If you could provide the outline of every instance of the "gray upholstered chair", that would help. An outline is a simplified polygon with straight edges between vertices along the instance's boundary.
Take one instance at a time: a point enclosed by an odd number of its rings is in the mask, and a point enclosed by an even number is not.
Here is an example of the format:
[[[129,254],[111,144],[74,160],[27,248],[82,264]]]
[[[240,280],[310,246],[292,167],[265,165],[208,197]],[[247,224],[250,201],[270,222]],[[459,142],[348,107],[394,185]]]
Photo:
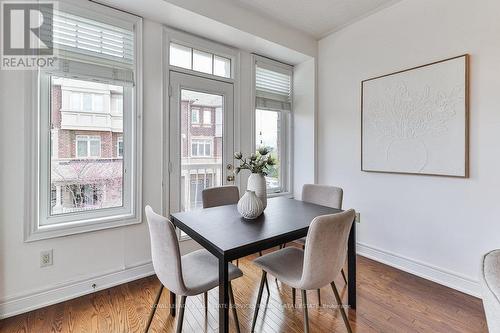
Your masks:
[[[228,186],[213,187],[202,190],[202,202],[203,208],[208,208],[227,205],[237,204],[239,200],[239,190],[237,186],[227,185]],[[268,294],[270,294],[269,288],[267,280],[266,280],[265,284]],[[239,260],[237,260],[235,265],[239,266]],[[262,256],[262,252],[259,252],[259,255]]]
[[[239,190],[237,186],[231,186],[226,186],[207,188],[202,191],[202,198],[203,208],[208,208],[220,206],[227,205],[237,204],[239,200]]]
[[[309,332],[306,290],[315,290],[330,284],[341,312],[342,317],[348,331],[351,332],[351,327],[334,281],[342,268],[346,259],[347,253],[348,236],[355,216],[355,211],[351,209],[342,213],[319,216],[313,219],[309,228],[308,239],[303,250],[296,247],[287,247],[255,259],[254,263],[262,269],[262,277],[252,324],[252,333],[254,330],[262,296],[263,286],[267,273],[271,274],[283,283],[301,290],[304,316],[304,332]]]
[[[148,320],[146,331],[148,331],[162,293],[164,286],[168,289],[181,297],[177,327],[177,333],[181,333],[182,329],[185,304],[187,296],[194,296],[205,292],[205,313],[207,305],[207,292],[219,285],[218,259],[206,250],[198,250],[182,256],[180,254],[178,239],[173,224],[166,218],[155,213],[149,205],[145,209],[149,227],[151,242],[152,262],[157,276],[161,283],[161,287],[158,293]],[[229,296],[235,322],[239,333],[239,323],[237,315],[231,283],[230,281],[229,286]],[[233,280],[243,275],[242,271],[234,265],[229,264],[229,281]]]
[[[482,261],[482,266],[481,279],[482,285],[483,303],[487,319],[488,327],[490,333],[500,333],[500,249],[494,250],[484,255]]]
[[[310,184],[304,184],[302,190],[302,201],[333,208],[340,209],[342,208],[343,194],[343,189],[338,187],[330,186],[326,185]],[[306,237],[304,237],[293,242],[300,245],[304,248],[306,241]],[[344,281],[347,285],[347,279],[343,269],[342,268],[341,273]],[[317,291],[318,297],[318,302],[321,306],[321,294],[319,288]],[[296,290],[292,289],[293,301],[294,306],[295,304],[295,291]]]

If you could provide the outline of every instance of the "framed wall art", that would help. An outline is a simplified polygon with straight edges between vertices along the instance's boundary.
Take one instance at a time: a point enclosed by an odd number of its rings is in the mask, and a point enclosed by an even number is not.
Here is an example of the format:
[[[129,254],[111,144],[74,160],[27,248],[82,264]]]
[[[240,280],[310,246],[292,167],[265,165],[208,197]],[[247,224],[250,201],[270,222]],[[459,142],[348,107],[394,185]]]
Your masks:
[[[361,88],[361,131],[362,135],[361,170],[371,172],[397,173],[459,177],[468,178],[468,164],[469,82],[469,54],[452,58],[373,78],[362,81]]]

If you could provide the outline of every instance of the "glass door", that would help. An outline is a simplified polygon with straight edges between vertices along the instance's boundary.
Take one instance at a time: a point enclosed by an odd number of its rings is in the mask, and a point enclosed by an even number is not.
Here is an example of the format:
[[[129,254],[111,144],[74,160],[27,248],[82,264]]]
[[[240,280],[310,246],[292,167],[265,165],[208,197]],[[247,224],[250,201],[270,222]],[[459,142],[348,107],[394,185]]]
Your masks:
[[[202,208],[202,191],[206,188],[234,183],[233,162],[234,145],[233,122],[233,85],[229,83],[182,73],[171,71],[170,76],[171,95],[170,100],[170,212],[186,211]]]

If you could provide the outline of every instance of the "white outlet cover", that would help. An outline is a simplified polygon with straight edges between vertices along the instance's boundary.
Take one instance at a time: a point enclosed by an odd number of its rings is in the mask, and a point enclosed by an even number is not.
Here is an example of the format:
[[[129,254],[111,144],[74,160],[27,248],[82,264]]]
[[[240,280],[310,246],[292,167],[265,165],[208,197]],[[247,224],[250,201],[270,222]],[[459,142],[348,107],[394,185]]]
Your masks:
[[[52,250],[41,251],[40,256],[40,267],[45,267],[53,265],[53,250],[51,249]]]

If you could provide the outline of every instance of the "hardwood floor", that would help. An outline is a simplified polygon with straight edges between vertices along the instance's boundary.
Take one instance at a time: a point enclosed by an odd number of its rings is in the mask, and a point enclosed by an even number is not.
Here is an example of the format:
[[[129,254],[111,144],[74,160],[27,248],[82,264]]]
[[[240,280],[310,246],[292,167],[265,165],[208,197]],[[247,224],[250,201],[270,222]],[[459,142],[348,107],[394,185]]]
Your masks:
[[[349,317],[354,332],[464,332],[471,333],[487,332],[482,304],[480,300],[360,256],[358,262],[358,311],[349,310]],[[0,332],[101,332],[143,332],[152,303],[159,288],[159,281],[153,276],[24,314],[0,321]],[[274,282],[274,277],[269,277],[270,299],[264,291],[262,304],[267,303],[267,309],[261,308],[255,332],[302,332],[302,309],[291,307],[291,288]],[[261,273],[250,263],[250,257],[239,261],[245,276],[234,282],[234,290],[242,332],[249,332]],[[326,287],[321,290],[322,307],[317,307],[316,291],[308,291],[308,300],[311,304],[309,315],[311,332],[346,332],[340,313],[331,307],[336,304],[331,289]],[[202,296],[188,298],[184,322],[183,332],[216,332],[218,327],[217,290],[209,292],[209,311],[205,318]],[[153,320],[150,332],[175,332],[175,319],[169,316],[168,302],[169,294],[165,289],[160,300],[160,305]],[[340,275],[336,282],[343,299],[347,298],[345,285]],[[301,304],[299,292],[296,304]],[[229,322],[234,330],[232,317]]]

